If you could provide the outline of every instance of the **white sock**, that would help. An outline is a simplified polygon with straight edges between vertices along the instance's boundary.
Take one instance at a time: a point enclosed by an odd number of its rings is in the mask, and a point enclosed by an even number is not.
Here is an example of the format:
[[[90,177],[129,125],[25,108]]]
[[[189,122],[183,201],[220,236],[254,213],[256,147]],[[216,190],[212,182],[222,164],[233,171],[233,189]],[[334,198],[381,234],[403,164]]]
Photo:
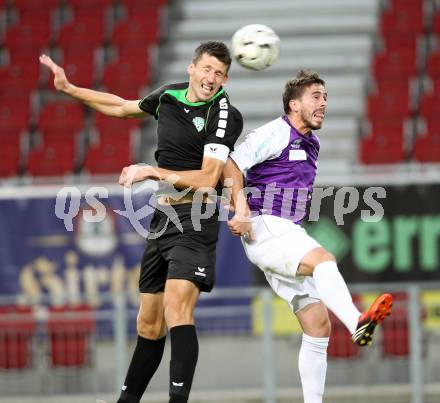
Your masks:
[[[310,336],[303,334],[301,347],[298,360],[299,370],[303,391],[304,403],[322,403],[324,391],[327,366],[327,349],[329,341],[328,337],[319,338]]]
[[[345,282],[339,271],[335,262],[331,261],[327,261],[317,265],[314,270],[313,275],[316,287],[324,304],[338,317],[347,328],[352,335],[355,332],[357,327],[359,317],[361,314],[353,303],[352,298]]]

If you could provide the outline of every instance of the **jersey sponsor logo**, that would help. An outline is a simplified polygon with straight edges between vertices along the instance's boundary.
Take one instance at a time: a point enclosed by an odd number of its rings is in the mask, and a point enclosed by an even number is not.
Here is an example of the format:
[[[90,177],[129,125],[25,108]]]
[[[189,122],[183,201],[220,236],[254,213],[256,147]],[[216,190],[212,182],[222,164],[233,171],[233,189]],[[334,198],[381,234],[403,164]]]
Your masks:
[[[198,132],[201,132],[203,130],[205,123],[205,122],[204,118],[200,117],[194,117],[192,121]]]
[[[291,145],[291,148],[298,149],[300,148],[302,141],[302,139],[297,139],[293,141]]]
[[[174,382],[173,380],[172,385],[178,387],[183,387],[184,383],[185,382]]]

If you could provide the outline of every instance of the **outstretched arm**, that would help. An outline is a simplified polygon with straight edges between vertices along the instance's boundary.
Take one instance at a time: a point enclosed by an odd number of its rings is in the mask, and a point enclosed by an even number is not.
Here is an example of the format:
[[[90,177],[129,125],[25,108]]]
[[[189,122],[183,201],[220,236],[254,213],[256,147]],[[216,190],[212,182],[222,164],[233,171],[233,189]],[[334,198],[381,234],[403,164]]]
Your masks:
[[[66,94],[84,103],[94,109],[106,115],[120,118],[137,117],[144,117],[149,115],[138,107],[138,100],[126,100],[118,96],[108,93],[101,92],[85,88],[78,87],[69,82],[66,76],[64,69],[58,65],[47,55],[41,55],[39,59],[40,63],[48,67],[52,72],[54,76],[54,85],[57,90]]]

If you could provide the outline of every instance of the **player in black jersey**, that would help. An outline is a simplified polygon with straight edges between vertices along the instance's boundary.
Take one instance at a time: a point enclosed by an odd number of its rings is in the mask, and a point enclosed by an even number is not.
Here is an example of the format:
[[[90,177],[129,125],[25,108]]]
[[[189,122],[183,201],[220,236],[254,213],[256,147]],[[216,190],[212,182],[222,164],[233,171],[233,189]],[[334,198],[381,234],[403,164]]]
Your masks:
[[[217,187],[226,159],[242,129],[242,116],[231,104],[222,86],[227,81],[231,58],[227,47],[221,42],[210,41],[201,44],[196,50],[192,62],[188,68],[189,82],[164,86],[141,100],[126,100],[114,95],[74,86],[68,81],[62,68],[54,63],[48,56],[42,55],[39,61],[50,68],[54,75],[54,84],[57,89],[107,115],[123,118],[131,117],[154,116],[158,121],[158,145],[155,155],[159,167],[133,165],[123,169],[119,181],[124,186],[147,179],[154,179],[163,184],[173,185],[179,190],[163,194],[158,199],[159,206],[152,219],[150,230],[152,236],[148,243],[142,260],[139,286],[141,294],[137,324],[138,340],[118,402],[138,403],[162,358],[167,328],[171,339],[170,386],[170,403],[187,402],[198,357],[198,344],[193,315],[200,291],[210,291],[214,283],[215,249],[219,227],[217,207],[211,198],[203,193],[203,189]],[[166,208],[174,213],[176,219],[171,220]],[[213,214],[206,214],[209,209]]]

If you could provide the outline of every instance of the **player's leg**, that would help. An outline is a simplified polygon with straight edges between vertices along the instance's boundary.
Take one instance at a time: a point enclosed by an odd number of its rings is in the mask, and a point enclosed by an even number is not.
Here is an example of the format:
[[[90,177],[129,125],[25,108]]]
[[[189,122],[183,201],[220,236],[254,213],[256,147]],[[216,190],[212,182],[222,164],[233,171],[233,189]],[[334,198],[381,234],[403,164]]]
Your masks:
[[[169,279],[166,284],[164,298],[164,309],[166,322],[169,329],[171,342],[170,383],[170,402],[174,403],[187,402],[191,388],[198,357],[198,342],[193,314],[195,306],[197,302],[200,291],[198,286],[194,283],[190,281],[181,279]]]
[[[160,364],[164,350],[166,329],[165,325],[163,299],[167,270],[167,263],[162,257],[156,240],[149,240],[142,259],[139,282],[140,298],[140,306],[137,319],[137,328],[138,334],[137,343],[126,376],[118,403],[138,403],[152,377]]]
[[[295,313],[303,330],[303,334],[301,346],[298,359],[299,370],[303,392],[304,403],[322,403],[324,391],[327,366],[327,349],[329,341],[331,326],[327,310],[323,303],[319,301],[307,305]]]
[[[165,342],[165,334],[166,330],[163,312],[163,292],[154,294],[142,293],[140,297],[140,306],[137,321],[137,326],[138,336],[136,345],[127,373],[118,403],[138,403],[140,400],[149,382],[156,371],[161,361],[163,354]]]
[[[215,252],[219,225],[216,214],[207,219],[198,219],[192,211],[198,206],[184,204],[174,206],[184,229],[183,235],[176,230],[176,235],[167,242],[161,243],[165,259],[169,262],[167,279],[164,296],[164,309],[167,326],[169,330],[171,343],[170,382],[170,403],[187,402],[191,388],[198,357],[198,341],[193,314],[200,292],[209,292],[213,287],[215,280]],[[192,220],[197,218],[201,225],[201,230],[194,230]]]
[[[314,280],[321,299],[324,303],[344,324],[353,336],[353,340],[360,345],[370,344],[372,334],[376,326],[384,320],[385,316],[389,314],[392,306],[392,298],[390,294],[382,294],[372,305],[369,310],[361,314],[355,306],[347,286],[343,278],[338,269],[334,256],[321,247],[317,247],[310,251],[304,256],[299,265],[297,273],[301,275],[312,276]]]

